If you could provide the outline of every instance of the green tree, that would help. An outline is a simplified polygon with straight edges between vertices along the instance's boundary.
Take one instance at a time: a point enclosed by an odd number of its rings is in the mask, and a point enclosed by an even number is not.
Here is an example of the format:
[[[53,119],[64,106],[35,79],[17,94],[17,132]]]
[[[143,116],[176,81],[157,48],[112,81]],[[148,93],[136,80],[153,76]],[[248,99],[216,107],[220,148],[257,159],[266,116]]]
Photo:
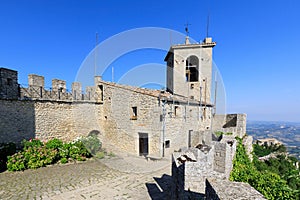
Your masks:
[[[271,167],[266,163],[260,162],[255,154],[254,156],[254,160],[251,162],[242,143],[242,138],[236,138],[238,142],[237,147],[236,153],[235,157],[233,161],[233,169],[230,176],[230,180],[234,181],[243,182],[247,182],[253,187],[264,195],[268,199],[272,200],[283,199],[295,199],[299,200],[299,192],[293,188],[289,187],[287,181],[282,178],[279,174],[275,173],[280,171],[280,161],[276,158],[270,159],[270,163]],[[259,154],[266,150],[271,152],[272,150],[264,147],[259,149]],[[284,162],[283,166],[288,165],[288,162]],[[295,182],[294,179],[290,182]],[[293,179],[293,176],[289,177]],[[279,157],[282,159],[284,157]]]

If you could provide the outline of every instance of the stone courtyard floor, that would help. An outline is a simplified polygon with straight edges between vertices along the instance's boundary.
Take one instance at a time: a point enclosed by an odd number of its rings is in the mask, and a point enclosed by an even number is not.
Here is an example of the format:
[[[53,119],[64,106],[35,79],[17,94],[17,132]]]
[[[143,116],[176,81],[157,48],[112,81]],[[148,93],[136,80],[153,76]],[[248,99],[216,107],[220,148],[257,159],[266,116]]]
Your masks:
[[[26,170],[22,172],[7,172],[0,173],[0,199],[80,199],[114,199],[118,200],[127,199],[169,199],[171,189],[171,179],[170,175],[171,165],[170,160],[167,159],[159,161],[147,161],[142,158],[130,156],[107,158],[100,160],[93,159],[86,162],[62,165],[55,165],[34,170]]]

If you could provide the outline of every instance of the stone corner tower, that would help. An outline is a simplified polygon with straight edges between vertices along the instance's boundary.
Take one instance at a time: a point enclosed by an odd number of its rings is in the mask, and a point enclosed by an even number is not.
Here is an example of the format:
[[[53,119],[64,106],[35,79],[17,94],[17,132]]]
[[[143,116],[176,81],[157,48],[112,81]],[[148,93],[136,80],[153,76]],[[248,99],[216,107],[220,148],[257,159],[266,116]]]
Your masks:
[[[18,99],[19,95],[18,73],[17,71],[5,68],[0,67],[0,99]]]
[[[185,40],[185,44],[180,44],[171,46],[164,60],[167,62],[167,90],[173,94],[180,95],[188,97],[197,101],[201,101],[206,104],[211,104],[211,93],[212,71],[212,48],[217,44],[209,37],[205,38],[203,42],[199,43],[191,44],[189,41],[188,35]]]

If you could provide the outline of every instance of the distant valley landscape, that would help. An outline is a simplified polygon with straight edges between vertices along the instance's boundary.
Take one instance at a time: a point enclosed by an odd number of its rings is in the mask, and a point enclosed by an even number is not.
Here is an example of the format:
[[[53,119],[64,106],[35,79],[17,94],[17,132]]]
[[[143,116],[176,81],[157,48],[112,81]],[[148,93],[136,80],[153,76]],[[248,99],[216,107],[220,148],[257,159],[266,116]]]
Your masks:
[[[258,139],[267,138],[274,138],[278,140],[284,144],[286,146],[289,153],[290,154],[296,157],[300,160],[300,123],[286,122],[277,122],[257,121],[248,121],[247,124],[247,134],[253,136],[254,140]]]

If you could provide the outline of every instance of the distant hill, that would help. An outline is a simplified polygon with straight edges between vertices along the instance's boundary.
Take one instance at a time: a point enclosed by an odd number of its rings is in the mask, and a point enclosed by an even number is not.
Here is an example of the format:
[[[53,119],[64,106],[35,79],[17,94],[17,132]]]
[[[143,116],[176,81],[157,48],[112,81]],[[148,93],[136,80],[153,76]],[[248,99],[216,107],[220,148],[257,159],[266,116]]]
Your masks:
[[[299,159],[300,161],[300,123],[286,122],[278,122],[256,121],[247,121],[247,134],[253,136],[255,140],[256,139],[269,138],[275,138],[280,141],[287,147],[289,154],[293,155]]]

